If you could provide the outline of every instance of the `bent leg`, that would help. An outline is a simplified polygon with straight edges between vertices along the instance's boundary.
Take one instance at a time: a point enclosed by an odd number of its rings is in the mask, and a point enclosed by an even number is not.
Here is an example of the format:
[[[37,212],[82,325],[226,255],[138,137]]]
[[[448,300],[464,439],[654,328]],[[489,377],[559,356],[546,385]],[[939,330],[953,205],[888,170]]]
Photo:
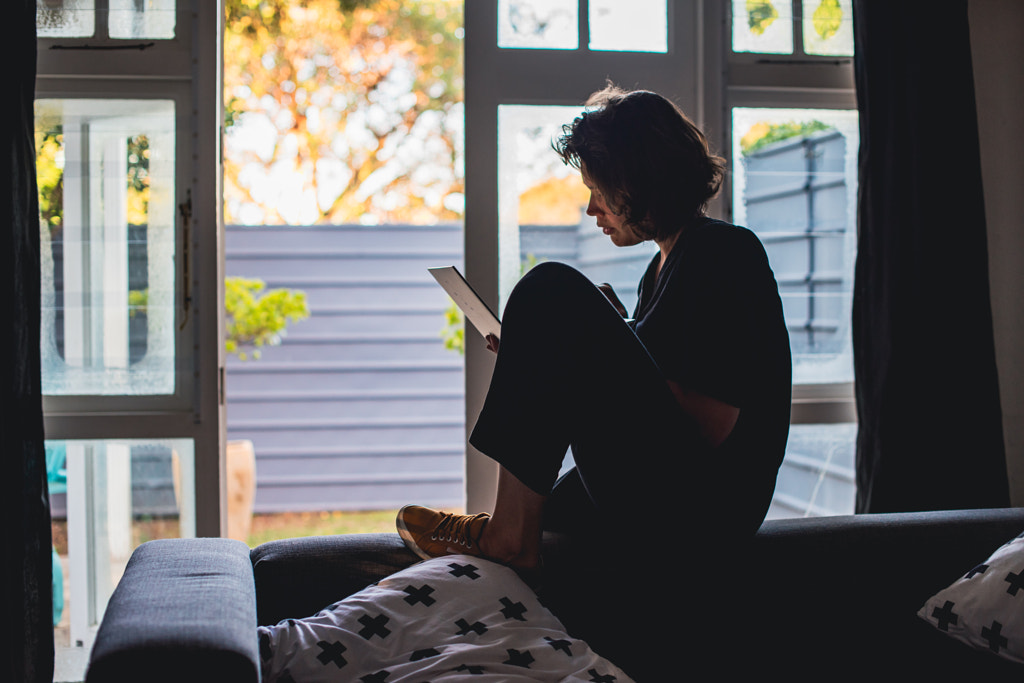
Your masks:
[[[544,497],[551,491],[564,455],[570,444],[587,493],[599,509],[609,510],[659,499],[670,479],[677,488],[684,458],[702,457],[693,450],[703,447],[692,420],[681,411],[656,365],[638,338],[597,288],[578,272],[564,264],[544,263],[529,271],[515,288],[504,311],[500,349],[487,398],[469,442],[495,460],[525,485]]]

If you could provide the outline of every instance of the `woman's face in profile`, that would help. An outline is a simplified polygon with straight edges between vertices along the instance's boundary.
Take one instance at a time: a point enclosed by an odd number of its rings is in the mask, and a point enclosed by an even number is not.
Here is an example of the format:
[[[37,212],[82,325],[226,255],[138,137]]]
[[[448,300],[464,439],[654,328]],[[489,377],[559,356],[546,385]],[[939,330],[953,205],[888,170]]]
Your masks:
[[[590,190],[590,199],[586,211],[587,215],[595,217],[597,224],[610,239],[614,245],[621,247],[636,245],[643,241],[626,223],[625,216],[614,212],[609,208],[607,200],[601,191],[592,181],[584,169],[581,173],[584,185]]]

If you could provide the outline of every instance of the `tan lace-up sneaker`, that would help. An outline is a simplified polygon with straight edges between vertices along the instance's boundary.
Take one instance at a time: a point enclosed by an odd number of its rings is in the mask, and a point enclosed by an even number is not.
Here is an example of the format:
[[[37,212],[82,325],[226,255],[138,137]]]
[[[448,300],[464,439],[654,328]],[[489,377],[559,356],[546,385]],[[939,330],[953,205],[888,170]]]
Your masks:
[[[407,505],[399,511],[396,520],[397,530],[407,547],[423,559],[427,559],[452,554],[464,554],[482,556],[478,544],[480,536],[490,517],[489,513],[480,513],[473,515],[463,515],[447,513],[416,505]]]

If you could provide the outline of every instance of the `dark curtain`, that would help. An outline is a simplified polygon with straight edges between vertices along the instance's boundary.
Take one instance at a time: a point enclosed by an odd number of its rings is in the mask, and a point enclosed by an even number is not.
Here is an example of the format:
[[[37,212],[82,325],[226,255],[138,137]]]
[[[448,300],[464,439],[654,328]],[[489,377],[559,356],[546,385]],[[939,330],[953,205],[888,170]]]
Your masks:
[[[854,0],[855,68],[861,137],[859,177],[859,240],[854,289],[853,332],[857,405],[860,423],[857,446],[857,512],[879,512],[998,507],[1009,503],[989,293],[988,260],[977,125],[966,0],[928,4]]]
[[[54,658],[52,611],[52,559],[50,520],[45,461],[40,370],[40,239],[34,155],[33,106],[36,61],[35,0],[13,0],[4,7],[9,59],[5,69],[5,172],[0,180],[3,222],[0,270],[0,316],[3,320],[0,387],[5,392],[0,415],[3,473],[0,479],[4,540],[2,592],[3,596],[3,658],[0,680],[33,683],[49,683],[53,680]]]

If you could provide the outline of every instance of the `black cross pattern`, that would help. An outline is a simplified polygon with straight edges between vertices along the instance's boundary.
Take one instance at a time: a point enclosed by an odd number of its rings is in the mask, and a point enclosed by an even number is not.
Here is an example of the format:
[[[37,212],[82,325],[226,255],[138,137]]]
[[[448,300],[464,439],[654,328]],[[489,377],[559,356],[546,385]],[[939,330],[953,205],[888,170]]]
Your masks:
[[[457,631],[457,635],[463,636],[468,634],[471,631],[475,632],[477,635],[481,635],[487,632],[487,627],[482,623],[478,621],[471,625],[464,619],[460,618],[454,624],[459,627],[459,631]]]
[[[535,660],[531,653],[528,650],[523,652],[511,648],[507,649],[508,659],[502,663],[523,668],[530,668],[530,666]]]
[[[269,633],[265,631],[261,631],[259,639],[259,648],[261,659],[268,662],[273,656],[273,652],[271,640]]]
[[[390,674],[386,669],[375,673],[366,675],[360,678],[361,683],[383,683]]]
[[[594,683],[612,683],[617,680],[615,676],[610,674],[604,675],[600,674],[596,669],[590,669],[587,673],[593,677],[589,680]]]
[[[453,670],[459,672],[466,672],[472,675],[481,675],[485,672],[485,668],[481,666],[473,665],[469,665],[463,664]]]
[[[448,573],[457,578],[465,576],[473,580],[480,578],[477,567],[471,564],[461,565],[457,563],[450,563],[449,565],[452,569],[452,571]]]
[[[983,574],[988,568],[988,564],[980,564],[970,570],[963,578],[968,579],[974,578],[973,577],[978,574]]]
[[[523,615],[527,610],[523,603],[519,602],[514,603],[507,597],[502,597],[499,602],[505,607],[500,611],[505,618],[506,619],[515,619],[521,621],[526,621],[526,619]]]
[[[410,606],[419,603],[429,607],[437,601],[429,595],[436,591],[428,585],[424,584],[421,588],[417,589],[410,585],[403,590],[408,594],[404,599]]]
[[[369,614],[365,614],[357,620],[365,627],[358,634],[366,640],[370,640],[375,634],[382,639],[386,638],[392,632],[385,626],[390,619],[385,615],[381,614],[376,617],[370,617]]]
[[[427,648],[425,649],[415,650],[411,655],[409,661],[419,661],[428,658],[437,656],[441,654],[436,648]]]
[[[563,639],[555,639],[545,636],[545,639],[554,650],[564,652],[567,656],[571,657],[573,656],[570,648],[571,641]]]
[[[1001,635],[1002,624],[994,620],[991,627],[983,627],[981,630],[981,636],[989,642],[989,649],[997,654],[1000,649],[1008,646],[1008,639]]]
[[[1019,589],[1024,588],[1024,571],[1017,573],[1010,572],[1004,580],[1010,584],[1006,591],[1015,597]]]
[[[951,624],[955,626],[958,622],[958,616],[953,610],[954,603],[951,601],[946,601],[942,608],[935,607],[931,616],[937,620],[937,627],[943,631],[948,631],[948,626]]]
[[[342,655],[347,649],[338,640],[328,644],[327,641],[320,641],[316,644],[323,650],[316,658],[325,666],[332,662],[340,669],[345,666],[347,662]]]

